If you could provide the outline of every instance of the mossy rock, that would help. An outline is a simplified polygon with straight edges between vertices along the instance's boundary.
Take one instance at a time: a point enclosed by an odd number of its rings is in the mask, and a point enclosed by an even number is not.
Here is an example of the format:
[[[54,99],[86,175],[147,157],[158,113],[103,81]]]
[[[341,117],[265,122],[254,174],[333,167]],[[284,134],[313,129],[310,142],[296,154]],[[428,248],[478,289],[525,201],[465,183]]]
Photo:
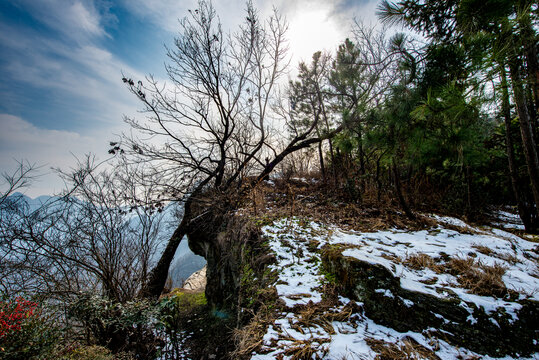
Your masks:
[[[506,355],[519,356],[527,356],[539,351],[538,331],[539,317],[539,303],[535,301],[520,301],[522,306],[515,320],[502,309],[490,314],[470,302],[465,304],[472,310],[473,322],[468,311],[457,297],[444,299],[427,294],[404,289],[400,285],[400,279],[396,277],[383,265],[362,261],[351,257],[343,256],[342,251],[347,247],[342,245],[329,245],[322,248],[322,264],[324,271],[338,282],[340,291],[343,295],[362,303],[366,315],[378,323],[401,332],[413,331],[418,332],[429,331],[434,335],[454,345],[466,348],[475,352],[495,357],[502,357]]]

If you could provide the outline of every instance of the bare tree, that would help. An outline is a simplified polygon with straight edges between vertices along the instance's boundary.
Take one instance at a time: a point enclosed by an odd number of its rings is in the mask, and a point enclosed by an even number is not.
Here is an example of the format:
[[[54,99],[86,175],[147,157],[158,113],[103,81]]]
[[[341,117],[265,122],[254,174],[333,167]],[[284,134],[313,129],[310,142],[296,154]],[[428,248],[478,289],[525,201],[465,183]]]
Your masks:
[[[122,144],[113,148],[112,152],[120,152],[133,163],[144,164],[144,179],[160,185],[160,195],[170,200],[184,201],[184,217],[171,238],[156,267],[152,270],[149,281],[143,292],[146,296],[158,296],[164,287],[170,263],[181,240],[192,228],[194,217],[192,206],[199,195],[212,189],[222,192],[238,187],[246,178],[254,176],[259,180],[264,178],[290,153],[321,141],[313,129],[303,132],[279,149],[271,145],[270,136],[275,118],[271,112],[279,83],[287,68],[285,33],[288,27],[276,10],[268,20],[261,20],[251,2],[247,2],[245,20],[235,33],[225,33],[211,2],[199,1],[197,9],[189,12],[189,16],[180,22],[180,33],[173,48],[168,49],[169,64],[166,68],[171,84],[160,84],[150,76],[143,82],[124,77],[123,81],[143,104],[146,118],[141,121],[131,118],[126,120],[138,133],[140,137],[126,136]]]
[[[2,262],[0,283],[4,291],[12,292],[27,291],[65,299],[82,291],[98,292],[115,301],[123,302],[134,298],[146,280],[157,245],[162,215],[160,207],[143,205],[145,196],[151,192],[138,186],[131,174],[133,169],[118,171],[100,169],[89,155],[74,171],[62,173],[68,187],[63,194],[33,208],[20,197],[16,206],[2,209]],[[10,228],[5,228],[6,220]]]
[[[5,283],[6,279],[14,279],[19,275],[16,267],[11,265],[10,253],[13,246],[13,235],[24,219],[30,219],[31,211],[28,206],[23,200],[24,198],[22,194],[17,195],[16,193],[25,189],[30,185],[35,176],[36,166],[25,162],[21,161],[17,163],[17,168],[11,173],[2,173],[3,180],[1,185],[2,189],[0,193],[0,289],[3,293],[7,292],[8,288]]]

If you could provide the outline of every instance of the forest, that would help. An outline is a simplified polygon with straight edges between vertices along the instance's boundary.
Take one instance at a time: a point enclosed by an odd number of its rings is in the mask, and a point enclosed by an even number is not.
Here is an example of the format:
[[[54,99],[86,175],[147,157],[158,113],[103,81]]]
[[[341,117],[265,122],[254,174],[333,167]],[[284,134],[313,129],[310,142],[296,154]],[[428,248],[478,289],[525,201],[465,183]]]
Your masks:
[[[89,153],[75,168],[58,170],[66,189],[42,202],[31,202],[20,193],[32,185],[36,166],[22,160],[14,173],[5,173],[0,203],[0,359],[266,359],[333,359],[321,347],[298,345],[278,353],[263,348],[279,307],[278,275],[279,248],[271,250],[284,218],[293,219],[288,231],[319,239],[320,245],[297,245],[297,258],[320,251],[320,272],[325,278],[323,299],[350,293],[339,282],[352,276],[337,266],[334,243],[325,247],[317,225],[306,235],[310,220],[337,224],[353,231],[378,231],[391,229],[428,230],[436,226],[431,214],[460,219],[447,228],[476,235],[495,222],[501,210],[521,220],[521,228],[505,229],[525,255],[511,264],[530,261],[529,277],[538,280],[539,188],[539,5],[531,0],[424,0],[381,1],[376,8],[380,25],[370,26],[356,19],[348,38],[330,51],[317,51],[306,63],[290,64],[286,19],[275,9],[272,16],[263,19],[250,0],[246,4],[243,24],[226,33],[211,1],[202,0],[181,20],[174,44],[167,44],[166,84],[149,75],[141,79],[118,73],[126,88],[140,103],[140,114],[123,119],[132,130],[109,144],[107,161]],[[518,301],[519,320],[505,322],[506,310],[497,319],[499,329],[491,330],[474,311],[485,339],[507,328],[523,341],[515,345],[476,345],[473,334],[458,334],[446,341],[488,358],[537,356],[539,305],[534,293],[525,299],[501,280],[504,269],[497,279],[479,290],[466,285],[469,292],[507,302]],[[207,285],[203,293],[172,289],[169,273],[181,241],[207,261]],[[462,272],[441,253],[442,265],[420,257],[401,259],[401,264],[453,274],[460,281],[479,282],[477,275]],[[376,306],[359,295],[332,318],[364,312],[379,323],[404,333],[407,327],[376,316]],[[377,359],[428,359],[453,358],[419,351],[406,355],[374,339],[367,343]],[[496,240],[480,245],[470,242],[481,254],[474,261],[481,274],[502,269],[478,260]],[[408,293],[393,287],[393,293],[412,299]],[[301,313],[304,322],[306,309],[286,303]],[[201,334],[185,335],[200,328]]]

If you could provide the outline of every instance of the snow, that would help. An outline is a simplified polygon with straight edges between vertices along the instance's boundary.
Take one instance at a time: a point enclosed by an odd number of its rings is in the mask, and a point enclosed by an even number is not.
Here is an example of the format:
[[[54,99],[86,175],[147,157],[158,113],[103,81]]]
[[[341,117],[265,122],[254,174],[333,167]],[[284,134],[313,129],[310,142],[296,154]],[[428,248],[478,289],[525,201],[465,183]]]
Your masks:
[[[522,230],[526,230],[521,220],[519,215],[515,214],[505,211],[499,211],[495,214],[499,221],[492,224],[498,226],[509,229]]]
[[[292,307],[298,304],[306,304],[310,301],[315,302],[321,302],[321,293],[315,290],[320,284],[322,279],[322,275],[318,275],[319,271],[319,266],[316,260],[308,261],[307,260],[319,257],[308,249],[306,241],[298,240],[302,234],[301,228],[290,227],[288,230],[286,221],[282,221],[271,226],[264,228],[265,233],[269,238],[269,244],[275,253],[279,263],[270,267],[279,271],[279,275],[276,287],[278,293],[285,302],[287,307]],[[309,233],[313,240],[323,241],[323,239],[311,233]],[[283,236],[282,229],[286,229],[287,233]],[[312,230],[318,229],[317,224]]]
[[[376,293],[380,293],[384,295],[386,297],[391,298],[395,298],[395,297],[391,291],[387,289],[376,289],[375,291]]]
[[[470,312],[469,321],[475,322],[469,303],[490,313],[502,308],[515,320],[521,307],[519,303],[493,297],[476,295],[458,286],[457,278],[449,274],[435,272],[428,268],[416,270],[405,265],[402,261],[413,255],[426,254],[433,258],[473,257],[476,261],[489,266],[499,265],[507,269],[503,279],[506,287],[519,293],[521,298],[539,300],[539,279],[529,275],[537,269],[538,245],[499,229],[478,229],[470,226],[461,220],[447,217],[433,216],[441,225],[431,230],[411,231],[396,229],[367,233],[343,230],[338,227],[303,221],[296,218],[282,219],[262,229],[279,262],[272,267],[280,272],[275,286],[287,309],[268,328],[263,338],[263,347],[251,357],[257,360],[274,359],[278,356],[289,360],[293,355],[285,355],[283,351],[299,346],[310,346],[321,359],[371,359],[377,356],[367,342],[377,340],[402,346],[404,341],[411,338],[424,347],[433,351],[440,359],[452,359],[479,356],[467,349],[455,347],[439,339],[434,339],[426,333],[407,332],[402,333],[378,324],[362,314],[356,314],[347,321],[332,321],[333,332],[315,322],[308,326],[299,323],[294,307],[301,304],[318,303],[322,300],[321,286],[325,278],[320,272],[318,256],[313,244],[319,249],[326,244],[344,244],[348,246],[341,254],[382,266],[400,278],[400,283],[403,288],[428,294],[442,298],[460,298],[462,307]],[[340,312],[352,301],[339,295],[339,306],[333,310]],[[476,233],[462,233],[446,228],[442,224],[457,226]],[[376,289],[377,293],[392,298],[396,295],[386,289]],[[407,307],[414,306],[413,301],[402,299]],[[492,359],[487,356],[481,356],[482,359]],[[430,285],[425,284],[426,279]]]
[[[438,274],[429,269],[417,270],[411,269],[388,258],[388,256],[403,259],[416,254],[422,253],[434,258],[445,256],[463,258],[473,256],[475,260],[485,265],[491,266],[500,265],[506,267],[507,271],[503,277],[506,287],[534,300],[539,300],[539,279],[530,275],[537,267],[536,261],[529,259],[539,259],[535,251],[537,244],[525,240],[517,236],[498,229],[492,229],[490,233],[472,234],[463,234],[440,226],[432,232],[426,230],[411,232],[395,229],[373,233],[362,233],[346,232],[336,229],[328,243],[353,245],[357,247],[346,250],[341,254],[374,264],[379,264],[385,267],[395,275],[400,277],[402,287],[414,291],[418,291],[440,297],[448,297],[435,289],[447,288],[455,292],[465,301],[470,301],[482,306],[484,305],[478,296],[467,293],[458,287],[448,285],[457,283],[456,277],[448,274]],[[487,255],[476,250],[481,247],[486,248],[493,252]],[[433,285],[426,285],[424,281],[436,279]],[[497,301],[488,301],[497,305],[504,305]],[[515,260],[515,264],[505,259]],[[458,224],[454,220],[451,224]]]

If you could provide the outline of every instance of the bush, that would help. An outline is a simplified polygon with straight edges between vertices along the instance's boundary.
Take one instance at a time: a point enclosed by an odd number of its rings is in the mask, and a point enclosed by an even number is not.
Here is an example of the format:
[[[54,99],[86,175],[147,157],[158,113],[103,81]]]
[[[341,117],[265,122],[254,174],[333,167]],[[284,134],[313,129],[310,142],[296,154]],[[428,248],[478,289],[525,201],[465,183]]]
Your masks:
[[[48,358],[52,353],[60,335],[60,330],[54,322],[51,315],[47,313],[43,307],[36,302],[19,297],[14,298],[3,298],[0,303],[0,358],[5,359],[31,359]]]
[[[148,301],[135,301],[123,303],[117,303],[101,296],[90,294],[82,294],[70,307],[69,316],[82,324],[90,344],[105,347],[114,353],[129,352],[134,353],[138,359],[153,359],[157,351],[158,340],[153,331],[153,321],[156,309]]]

